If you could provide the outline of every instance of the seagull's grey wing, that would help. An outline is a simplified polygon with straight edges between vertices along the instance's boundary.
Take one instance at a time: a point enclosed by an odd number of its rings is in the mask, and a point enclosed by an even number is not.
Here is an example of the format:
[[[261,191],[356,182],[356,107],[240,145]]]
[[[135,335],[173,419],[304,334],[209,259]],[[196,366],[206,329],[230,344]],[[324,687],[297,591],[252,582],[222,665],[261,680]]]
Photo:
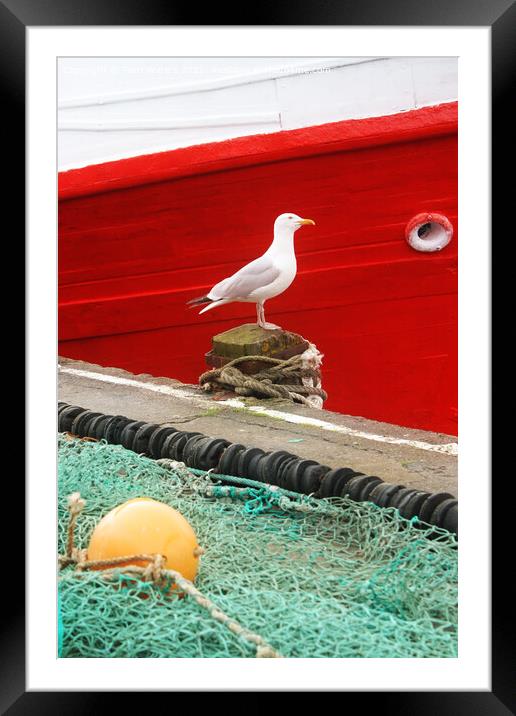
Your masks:
[[[208,295],[214,300],[229,299],[246,298],[254,291],[272,283],[280,275],[280,270],[274,265],[269,257],[264,255],[248,264],[231,276],[223,280],[214,286]]]

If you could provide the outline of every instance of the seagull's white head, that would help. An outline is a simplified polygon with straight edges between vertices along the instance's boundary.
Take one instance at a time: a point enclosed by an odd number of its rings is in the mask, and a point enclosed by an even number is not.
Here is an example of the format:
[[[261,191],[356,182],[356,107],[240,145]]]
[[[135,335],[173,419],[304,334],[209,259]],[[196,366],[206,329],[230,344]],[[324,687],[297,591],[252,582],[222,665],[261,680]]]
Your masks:
[[[275,222],[274,227],[275,234],[277,231],[292,233],[304,225],[315,225],[314,221],[310,219],[304,219],[293,213],[285,213],[278,216]]]

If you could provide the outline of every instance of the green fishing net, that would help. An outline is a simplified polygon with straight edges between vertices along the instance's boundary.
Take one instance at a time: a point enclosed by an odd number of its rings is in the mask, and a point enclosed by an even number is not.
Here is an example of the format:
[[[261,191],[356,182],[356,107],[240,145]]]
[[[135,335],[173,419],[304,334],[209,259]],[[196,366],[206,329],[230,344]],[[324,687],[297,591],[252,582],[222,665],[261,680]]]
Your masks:
[[[233,621],[260,637],[283,657],[457,657],[457,544],[455,536],[441,529],[401,518],[396,510],[340,498],[318,500],[238,478],[232,486],[173,462],[154,461],[117,446],[59,435],[58,505],[59,555],[66,552],[69,519],[67,496],[77,491],[87,501],[75,528],[75,546],[86,549],[93,528],[110,509],[134,497],[148,496],[178,509],[191,524],[204,551],[195,587]],[[108,578],[99,571],[77,572],[73,564],[59,571],[60,651],[61,657],[257,657],[257,646],[219,620],[189,595],[179,598],[150,581],[126,575],[121,567]]]

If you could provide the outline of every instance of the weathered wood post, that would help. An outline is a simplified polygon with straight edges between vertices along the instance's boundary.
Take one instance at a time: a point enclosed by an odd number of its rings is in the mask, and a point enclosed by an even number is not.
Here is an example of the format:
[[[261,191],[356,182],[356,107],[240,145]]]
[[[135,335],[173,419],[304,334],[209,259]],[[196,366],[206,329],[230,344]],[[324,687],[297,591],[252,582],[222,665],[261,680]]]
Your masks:
[[[206,363],[214,372],[218,382],[210,381],[210,373],[201,375],[201,384],[208,391],[223,391],[225,397],[232,395],[252,395],[263,398],[271,398],[276,386],[281,395],[276,396],[293,399],[320,408],[323,401],[327,396],[321,388],[321,356],[314,345],[298,334],[284,330],[266,330],[255,324],[244,324],[212,337],[212,348],[206,355]],[[230,378],[238,382],[238,374],[228,372],[235,368],[243,374],[262,382],[261,390],[256,384],[244,386],[229,384]],[[226,374],[216,369],[221,369],[231,363]],[[299,360],[283,364],[298,355]],[[287,392],[278,386],[291,386]],[[261,360],[265,358],[276,359],[271,361]],[[269,385],[271,395],[266,394]],[[292,386],[299,386],[298,390]]]

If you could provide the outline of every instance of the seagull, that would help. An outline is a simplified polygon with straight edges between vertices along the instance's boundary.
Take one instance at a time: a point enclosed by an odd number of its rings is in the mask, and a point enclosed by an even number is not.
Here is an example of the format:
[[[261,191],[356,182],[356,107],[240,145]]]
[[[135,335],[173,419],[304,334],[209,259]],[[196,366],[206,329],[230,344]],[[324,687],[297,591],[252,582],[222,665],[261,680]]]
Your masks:
[[[290,286],[296,276],[297,266],[294,245],[294,233],[303,225],[316,225],[312,219],[304,219],[293,213],[282,213],[274,222],[274,240],[263,255],[246,265],[230,277],[224,279],[215,285],[208,294],[186,302],[192,307],[204,304],[208,304],[200,311],[199,315],[216,307],[233,302],[247,302],[256,303],[257,323],[261,328],[268,330],[278,330],[279,326],[265,321],[264,308],[265,301],[282,293]]]

